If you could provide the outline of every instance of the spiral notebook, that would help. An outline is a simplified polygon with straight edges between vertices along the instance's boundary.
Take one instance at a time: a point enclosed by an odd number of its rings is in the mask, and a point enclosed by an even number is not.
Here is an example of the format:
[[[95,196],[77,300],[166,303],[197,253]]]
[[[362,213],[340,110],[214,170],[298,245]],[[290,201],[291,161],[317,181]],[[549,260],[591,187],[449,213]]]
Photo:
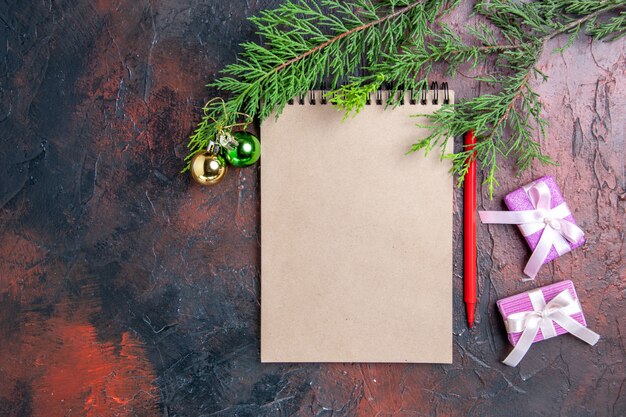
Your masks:
[[[358,116],[342,121],[344,115],[329,104],[323,104],[321,91],[314,91],[286,106],[278,118],[270,117],[261,125],[261,362],[405,362],[450,363],[452,359],[452,230],[453,184],[449,163],[440,160],[438,151],[405,155],[412,144],[425,137],[427,130],[415,127],[416,123],[427,123],[427,119],[410,115],[431,113],[442,106],[444,97],[453,102],[453,92],[432,90],[414,102],[407,93],[403,104],[393,108],[383,106],[387,92],[379,92]]]

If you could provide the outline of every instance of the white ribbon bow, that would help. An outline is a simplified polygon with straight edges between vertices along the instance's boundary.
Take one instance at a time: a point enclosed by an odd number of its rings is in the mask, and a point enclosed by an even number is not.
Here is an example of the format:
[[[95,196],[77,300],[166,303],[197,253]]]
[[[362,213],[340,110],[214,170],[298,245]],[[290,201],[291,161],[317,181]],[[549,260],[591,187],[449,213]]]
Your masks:
[[[540,288],[528,292],[534,310],[516,313],[507,317],[505,324],[508,333],[523,333],[511,353],[504,359],[503,363],[511,367],[517,366],[529,349],[535,338],[539,329],[541,330],[544,340],[557,335],[553,322],[558,324],[569,333],[591,345],[595,345],[600,338],[598,334],[585,327],[570,316],[581,311],[579,301],[575,300],[566,288],[547,304]]]
[[[576,243],[584,236],[584,232],[576,225],[564,219],[571,214],[567,204],[563,203],[551,209],[551,197],[549,187],[543,182],[537,182],[526,190],[535,210],[511,211],[479,211],[481,222],[495,224],[515,224],[519,226],[524,236],[529,236],[543,229],[542,235],[523,272],[533,280],[553,246],[560,256],[572,250],[567,241]]]

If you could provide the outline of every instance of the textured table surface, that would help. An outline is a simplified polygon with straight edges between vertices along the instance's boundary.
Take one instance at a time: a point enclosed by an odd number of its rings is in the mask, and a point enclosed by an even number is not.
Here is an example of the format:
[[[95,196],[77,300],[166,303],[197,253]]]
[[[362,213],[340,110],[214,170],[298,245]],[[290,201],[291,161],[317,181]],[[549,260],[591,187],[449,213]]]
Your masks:
[[[535,166],[519,177],[505,164],[500,173],[501,185],[492,201],[481,195],[481,208],[503,209],[502,195],[544,173],[554,175],[588,240],[585,246],[543,267],[535,284],[521,282],[521,270],[530,252],[514,226],[479,226],[480,301],[476,329],[467,331],[462,298],[461,194],[457,192],[455,205],[454,358],[453,365],[259,364],[259,166],[231,171],[220,187],[200,188],[180,173],[186,140],[200,114],[199,108],[212,93],[203,88],[225,64],[234,61],[239,42],[256,38],[246,17],[275,2],[199,0],[6,0],[0,3],[0,231],[0,415],[17,416],[408,416],[531,415],[603,416],[626,415],[626,322],[624,249],[626,61],[624,40],[607,45],[581,37],[562,55],[545,52],[539,66],[551,79],[539,87],[550,124],[542,146],[561,165],[554,167]],[[494,302],[499,298],[563,279],[575,281],[590,327],[603,336],[593,348],[568,335],[535,344],[518,369],[500,364],[510,348]],[[481,85],[462,75],[451,83],[460,98],[481,94]],[[453,23],[464,22],[469,10],[455,11]],[[567,39],[559,38],[551,46],[562,45]]]

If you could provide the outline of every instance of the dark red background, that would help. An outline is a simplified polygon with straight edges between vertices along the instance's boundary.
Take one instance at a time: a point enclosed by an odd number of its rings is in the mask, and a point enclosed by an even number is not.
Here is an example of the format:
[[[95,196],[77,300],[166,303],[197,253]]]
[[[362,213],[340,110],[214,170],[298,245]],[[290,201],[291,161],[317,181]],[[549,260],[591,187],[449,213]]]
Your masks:
[[[259,166],[231,171],[221,185],[202,189],[180,173],[187,139],[199,117],[199,107],[213,94],[204,88],[220,68],[235,59],[239,42],[256,38],[246,17],[275,3],[270,1],[116,0],[8,0],[0,4],[0,218],[0,415],[17,416],[250,416],[307,415],[324,416],[537,415],[604,416],[626,414],[625,359],[626,326],[624,249],[625,151],[625,40],[608,45],[581,37],[563,56],[546,51],[539,66],[551,79],[539,87],[551,125],[542,146],[561,166],[536,166],[519,177],[504,161],[500,173],[501,185],[492,201],[481,195],[482,208],[502,209],[502,195],[538,176],[553,173],[587,238],[586,246],[543,267],[535,283],[522,283],[521,270],[529,253],[518,231],[508,226],[479,227],[480,300],[476,329],[467,331],[462,303],[460,193],[456,194],[454,365],[362,365],[358,364],[260,365],[259,360]],[[517,369],[499,363],[510,349],[494,303],[498,298],[570,277],[576,284],[590,327],[603,336],[594,348],[568,335],[535,345]],[[480,95],[482,86],[461,74],[452,84],[459,97]],[[450,17],[455,28],[467,20],[468,4]],[[564,37],[549,46],[563,45]]]

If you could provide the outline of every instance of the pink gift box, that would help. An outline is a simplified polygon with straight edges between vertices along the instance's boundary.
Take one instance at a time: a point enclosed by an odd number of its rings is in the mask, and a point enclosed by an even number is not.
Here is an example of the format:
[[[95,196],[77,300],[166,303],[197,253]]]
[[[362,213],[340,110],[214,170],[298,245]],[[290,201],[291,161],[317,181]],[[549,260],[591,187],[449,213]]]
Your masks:
[[[552,176],[544,176],[506,195],[504,199],[507,208],[511,211],[533,210],[535,209],[528,195],[526,190],[530,189],[536,182],[544,182],[550,190],[551,200],[551,209],[565,202],[560,190]],[[543,230],[541,230],[524,237],[531,250],[534,251],[541,237]],[[553,245],[543,263],[546,264],[560,256]],[[568,241],[570,251],[584,244],[585,240],[583,236],[577,242],[573,243]],[[576,225],[575,218],[571,214],[564,218],[564,219]]]
[[[497,306],[505,322],[512,314],[534,310],[528,292],[518,294],[497,301]],[[567,289],[575,300],[579,300],[572,281],[567,280],[539,288],[543,295],[547,304],[560,293]],[[583,326],[588,327],[582,310],[580,312],[572,314],[571,317]],[[522,333],[518,333],[508,333],[508,338],[511,344],[515,347]],[[558,324],[553,322],[557,336],[568,332]],[[540,328],[532,343],[545,339]]]

